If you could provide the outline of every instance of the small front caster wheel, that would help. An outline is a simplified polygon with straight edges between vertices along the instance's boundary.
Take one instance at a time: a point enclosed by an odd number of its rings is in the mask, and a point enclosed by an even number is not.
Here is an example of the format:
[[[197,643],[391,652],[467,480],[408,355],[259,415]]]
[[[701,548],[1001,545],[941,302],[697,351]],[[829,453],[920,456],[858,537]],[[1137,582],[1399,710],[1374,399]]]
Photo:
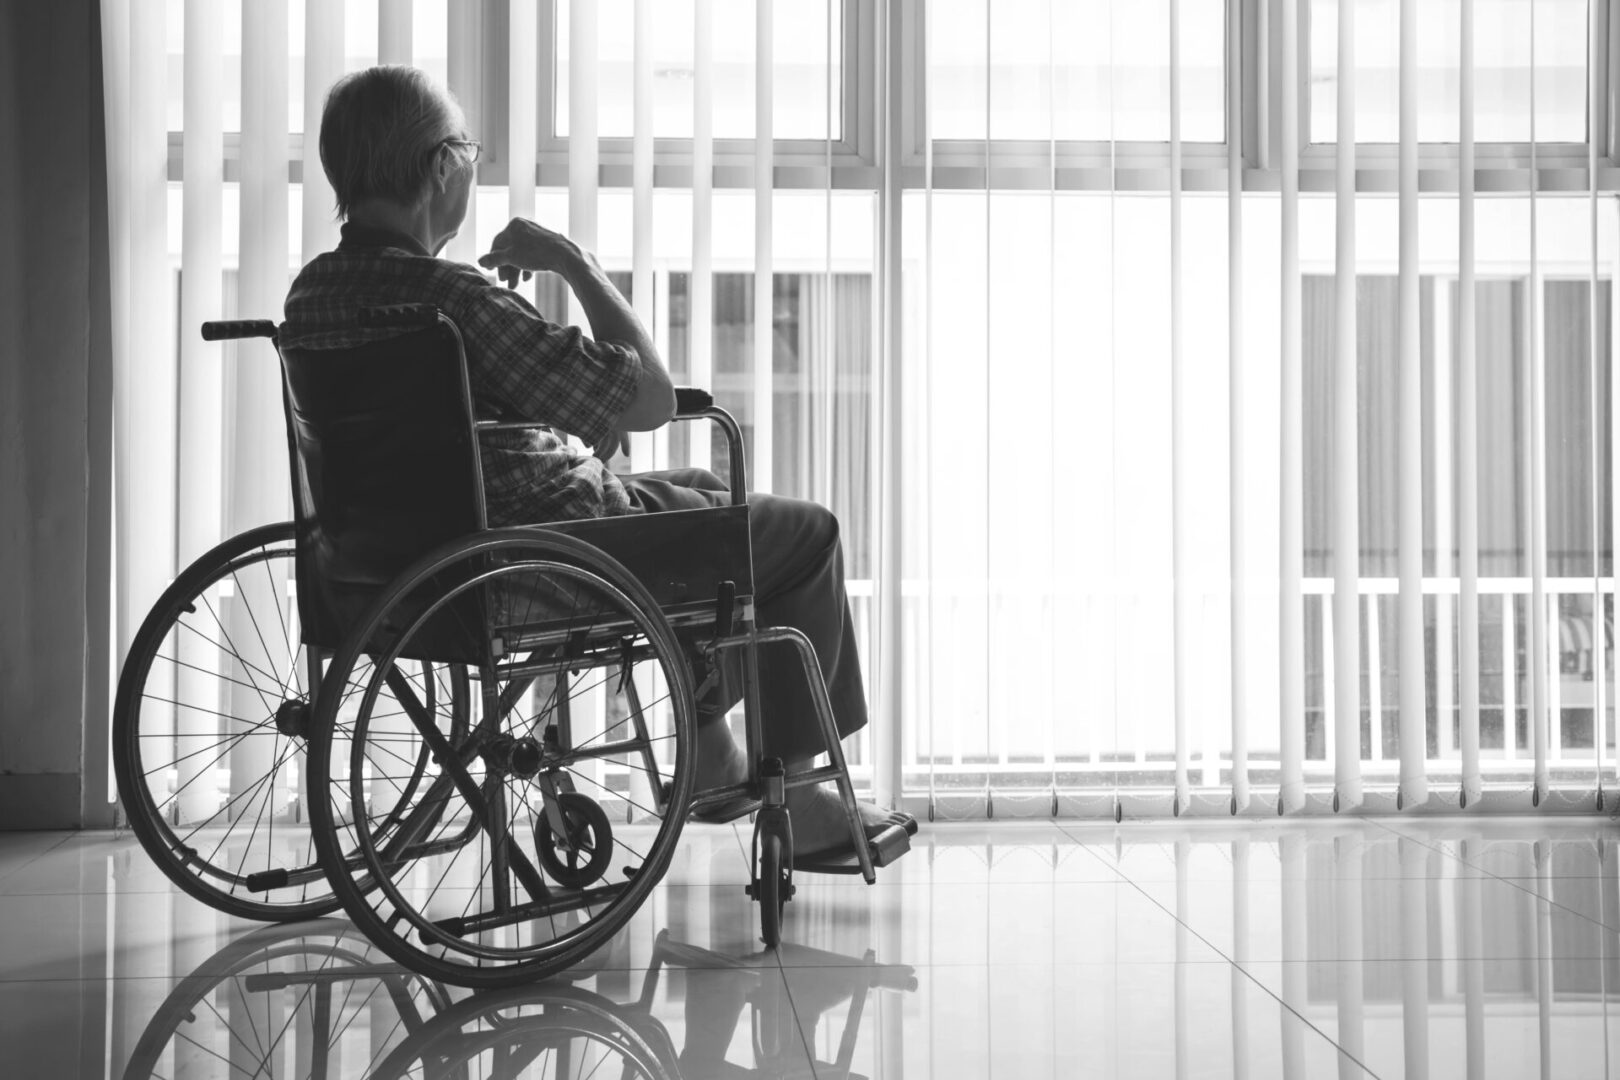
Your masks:
[[[776,948],[779,944],[785,904],[792,894],[790,854],[785,850],[784,837],[774,831],[766,831],[759,839],[758,877],[750,892],[759,903],[761,920],[761,937],[767,948]]]
[[[563,792],[557,798],[559,811],[564,820],[567,836],[556,836],[548,815],[543,815],[535,827],[537,849],[543,869],[551,879],[564,888],[584,888],[599,880],[606,874],[613,850],[610,822],[606,814],[592,798],[580,792]]]

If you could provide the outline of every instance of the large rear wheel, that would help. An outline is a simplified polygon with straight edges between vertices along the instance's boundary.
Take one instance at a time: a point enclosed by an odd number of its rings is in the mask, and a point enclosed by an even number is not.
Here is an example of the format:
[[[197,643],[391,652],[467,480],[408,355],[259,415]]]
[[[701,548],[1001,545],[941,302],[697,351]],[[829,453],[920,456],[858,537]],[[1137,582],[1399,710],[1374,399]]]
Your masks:
[[[464,986],[489,987],[532,981],[567,969],[606,945],[649,895],[669,865],[693,786],[691,677],[677,638],[641,583],[592,545],[542,529],[492,531],[441,549],[419,562],[389,586],[332,659],[317,710],[309,787],[317,851],[348,914],[382,949],[412,970]],[[473,721],[462,731],[396,673],[404,657],[471,657]],[[413,755],[398,750],[419,746],[430,754],[426,774],[410,787]]]
[[[120,677],[113,713],[113,759],[120,799],[127,821],[155,863],[181,889],[214,908],[242,918],[290,922],[329,913],[340,905],[319,868],[302,785],[308,771],[307,744],[314,713],[310,681],[314,668],[301,640],[294,592],[294,525],[284,523],[262,527],[225,541],[195,561],[159,598],[136,636]],[[401,661],[393,675],[465,727],[469,706],[466,673],[460,666]],[[394,744],[404,792],[419,784],[429,762],[425,747]],[[399,712],[398,702],[385,693],[378,710]]]
[[[260,528],[225,541],[190,565],[160,597],[137,633],[121,674],[112,715],[113,760],[121,804],[131,827],[155,863],[183,890],[220,911],[250,919],[297,920],[333,911],[338,902],[319,874],[298,785],[305,767],[305,737],[310,698],[307,667],[298,637],[297,606],[291,595],[295,526],[286,523]],[[257,887],[278,870],[294,880],[281,888]]]

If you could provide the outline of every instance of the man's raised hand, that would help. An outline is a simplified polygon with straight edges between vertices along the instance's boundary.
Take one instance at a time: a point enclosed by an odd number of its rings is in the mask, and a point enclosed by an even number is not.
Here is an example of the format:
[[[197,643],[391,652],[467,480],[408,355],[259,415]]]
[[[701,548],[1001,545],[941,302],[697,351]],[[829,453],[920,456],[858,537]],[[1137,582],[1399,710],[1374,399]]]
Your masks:
[[[550,271],[566,276],[578,266],[583,253],[577,244],[564,235],[526,219],[514,218],[496,236],[489,251],[478,259],[479,264],[488,269],[494,269],[503,283],[513,287],[521,280],[528,280],[536,271]]]

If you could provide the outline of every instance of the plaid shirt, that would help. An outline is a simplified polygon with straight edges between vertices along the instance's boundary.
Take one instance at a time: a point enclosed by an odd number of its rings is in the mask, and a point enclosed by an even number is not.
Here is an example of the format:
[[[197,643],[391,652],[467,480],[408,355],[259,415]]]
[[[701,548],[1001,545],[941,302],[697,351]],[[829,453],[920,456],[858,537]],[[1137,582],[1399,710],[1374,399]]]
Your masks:
[[[433,257],[411,236],[346,224],[337,250],[317,256],[296,277],[287,296],[281,345],[302,348],[345,348],[388,337],[394,330],[360,327],[356,308],[367,304],[432,303],[457,324],[463,336],[475,413],[479,419],[537,420],[594,445],[613,430],[613,424],[635,395],[640,367],[632,352],[621,346],[589,339],[576,327],[562,327],[546,321],[525,297],[492,281],[469,265]],[[555,432],[543,430],[485,433],[479,438],[488,515],[491,527],[631,513],[622,483],[598,458],[572,448]]]

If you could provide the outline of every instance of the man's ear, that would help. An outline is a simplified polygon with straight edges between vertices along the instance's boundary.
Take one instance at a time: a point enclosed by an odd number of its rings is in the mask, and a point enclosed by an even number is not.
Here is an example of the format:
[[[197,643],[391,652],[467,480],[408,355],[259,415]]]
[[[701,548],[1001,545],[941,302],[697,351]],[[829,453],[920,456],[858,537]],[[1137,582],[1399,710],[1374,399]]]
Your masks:
[[[460,168],[459,162],[453,152],[446,146],[441,146],[435,156],[435,160],[432,172],[432,183],[436,193],[442,194],[447,191],[452,178]]]

